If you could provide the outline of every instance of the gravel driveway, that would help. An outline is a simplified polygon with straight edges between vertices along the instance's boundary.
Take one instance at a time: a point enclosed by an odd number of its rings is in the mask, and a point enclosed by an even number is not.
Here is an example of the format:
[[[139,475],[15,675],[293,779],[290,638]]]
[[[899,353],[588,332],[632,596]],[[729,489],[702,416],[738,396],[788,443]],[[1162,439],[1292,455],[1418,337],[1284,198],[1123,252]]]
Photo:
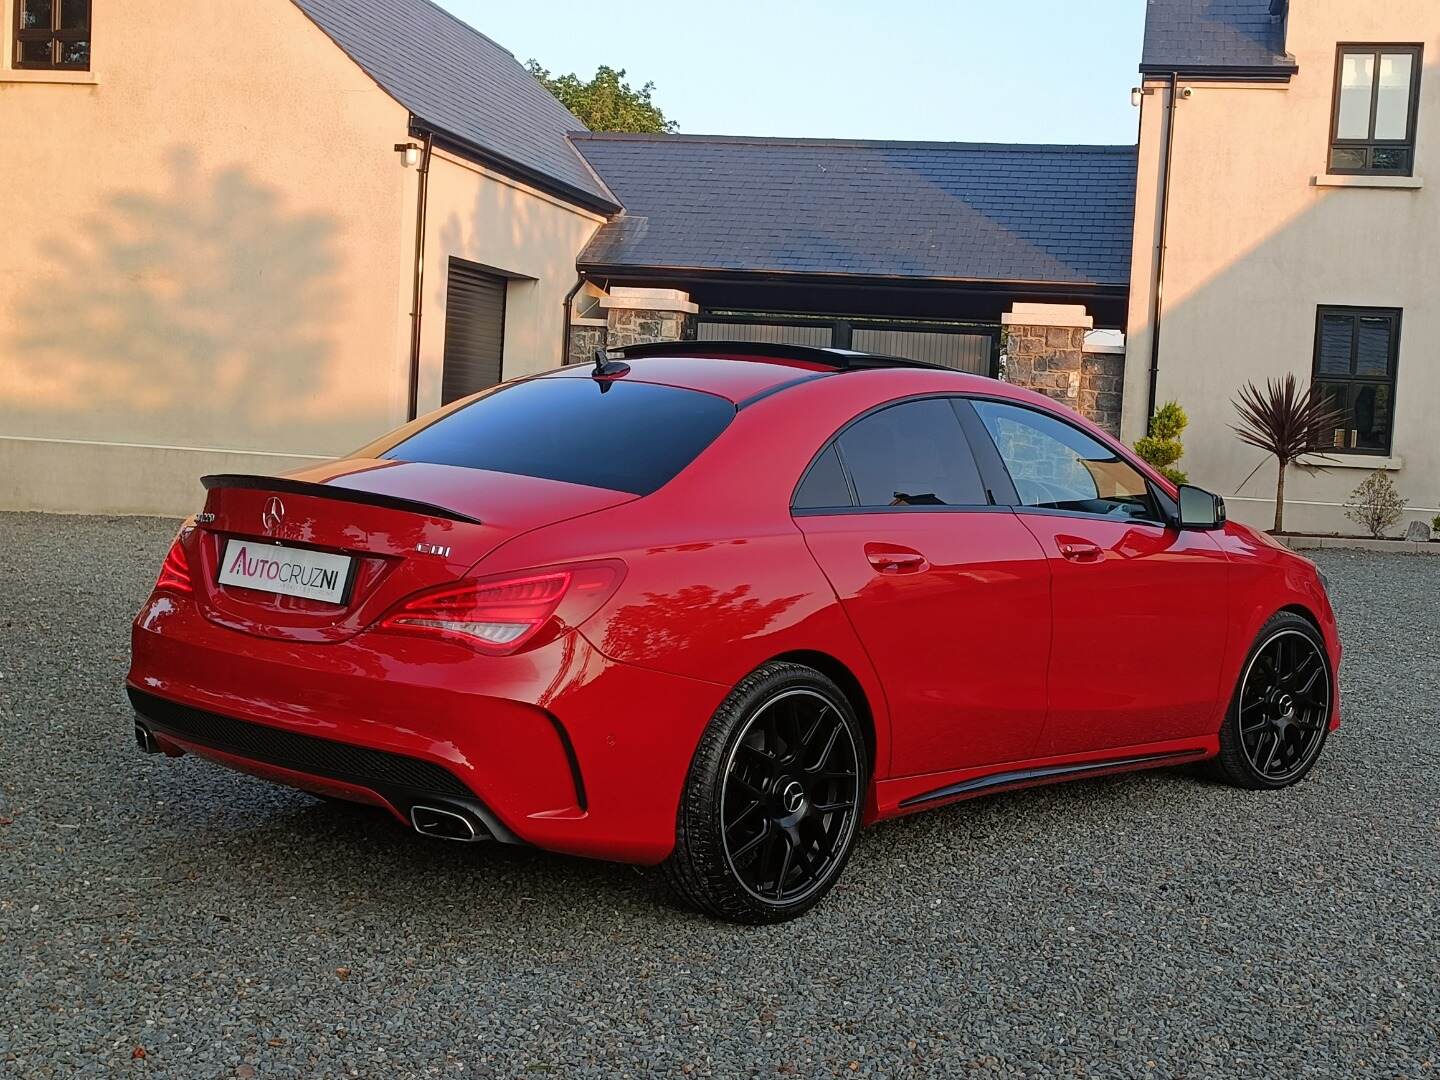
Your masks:
[[[19,1075],[312,1076],[719,1075],[1248,1076],[1437,1076],[1440,1058],[1440,559],[1324,552],[1348,649],[1343,678],[1347,722],[1310,779],[1283,795],[1244,794],[1178,773],[1143,774],[992,797],[869,830],[832,898],[799,924],[752,930],[716,924],[670,905],[657,874],[491,845],[480,849],[423,841],[374,811],[329,805],[193,759],[158,760],[137,754],[121,692],[129,620],[151,583],[175,525],[162,520],[0,516],[0,1072]]]

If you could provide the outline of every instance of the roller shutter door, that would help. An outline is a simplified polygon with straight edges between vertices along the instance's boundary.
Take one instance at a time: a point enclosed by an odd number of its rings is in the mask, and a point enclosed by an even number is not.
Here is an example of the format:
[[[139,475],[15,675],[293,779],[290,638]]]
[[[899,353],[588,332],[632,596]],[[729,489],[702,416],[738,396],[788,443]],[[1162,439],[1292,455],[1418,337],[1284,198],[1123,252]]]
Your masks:
[[[442,382],[442,404],[498,384],[501,380],[507,280],[502,277],[484,272],[470,263],[451,258],[448,273]]]

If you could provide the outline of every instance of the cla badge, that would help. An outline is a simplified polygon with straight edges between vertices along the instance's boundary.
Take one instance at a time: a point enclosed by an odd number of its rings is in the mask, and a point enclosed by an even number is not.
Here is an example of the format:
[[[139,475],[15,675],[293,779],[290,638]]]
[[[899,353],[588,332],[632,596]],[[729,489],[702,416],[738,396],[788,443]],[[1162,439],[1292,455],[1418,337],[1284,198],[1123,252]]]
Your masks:
[[[271,496],[266,503],[261,516],[262,525],[267,531],[272,533],[278,529],[283,522],[285,511],[283,504],[279,498]]]

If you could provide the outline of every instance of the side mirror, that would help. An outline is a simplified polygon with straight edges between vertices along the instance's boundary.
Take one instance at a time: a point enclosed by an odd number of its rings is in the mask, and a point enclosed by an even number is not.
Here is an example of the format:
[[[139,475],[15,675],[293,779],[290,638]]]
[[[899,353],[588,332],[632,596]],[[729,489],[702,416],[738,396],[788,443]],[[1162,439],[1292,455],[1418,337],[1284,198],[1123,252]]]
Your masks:
[[[1189,530],[1216,530],[1222,528],[1226,520],[1226,510],[1224,501],[1221,497],[1194,486],[1182,484],[1179,488],[1179,528]]]

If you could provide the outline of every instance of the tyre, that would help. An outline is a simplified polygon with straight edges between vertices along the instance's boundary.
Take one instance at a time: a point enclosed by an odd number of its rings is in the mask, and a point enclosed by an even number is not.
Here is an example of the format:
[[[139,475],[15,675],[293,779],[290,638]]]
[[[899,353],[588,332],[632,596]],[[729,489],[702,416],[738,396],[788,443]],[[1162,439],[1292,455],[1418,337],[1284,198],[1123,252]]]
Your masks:
[[[677,816],[676,847],[665,865],[666,879],[685,902],[715,917],[741,923],[773,923],[795,918],[819,902],[835,882],[852,852],[861,817],[868,769],[866,742],[849,700],[833,681],[814,669],[794,663],[772,661],[741,681],[716,711],[702,737],[688,773]]]
[[[1261,630],[1245,662],[1220,734],[1220,751],[1214,771],[1223,780],[1245,789],[1264,790],[1284,788],[1304,778],[1314,766],[1327,739],[1332,709],[1333,673],[1322,637],[1310,622],[1294,613],[1282,612],[1271,618]]]

